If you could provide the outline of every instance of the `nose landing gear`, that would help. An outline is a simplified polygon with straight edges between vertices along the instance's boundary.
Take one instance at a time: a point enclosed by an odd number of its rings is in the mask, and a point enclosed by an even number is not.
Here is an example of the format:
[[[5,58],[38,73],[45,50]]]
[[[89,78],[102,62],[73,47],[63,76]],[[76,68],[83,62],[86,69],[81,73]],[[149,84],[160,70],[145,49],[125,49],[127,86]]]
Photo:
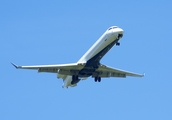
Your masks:
[[[117,41],[116,46],[120,46],[120,43],[118,42]]]
[[[116,41],[116,46],[120,46],[120,42],[119,44],[118,40],[123,37],[123,34],[118,34],[117,43]]]

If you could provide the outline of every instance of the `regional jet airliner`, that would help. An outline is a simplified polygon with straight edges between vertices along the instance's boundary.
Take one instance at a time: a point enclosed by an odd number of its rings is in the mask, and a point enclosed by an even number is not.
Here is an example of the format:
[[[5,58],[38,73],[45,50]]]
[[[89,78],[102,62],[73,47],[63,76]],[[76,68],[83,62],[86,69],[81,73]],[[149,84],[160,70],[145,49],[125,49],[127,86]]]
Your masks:
[[[104,33],[92,46],[79,60],[79,61],[75,63],[65,64],[45,65],[24,66],[17,66],[16,64],[12,63],[12,65],[18,69],[29,69],[38,70],[38,72],[44,72],[55,73],[57,74],[57,78],[62,78],[63,80],[63,86],[61,87],[65,88],[77,86],[77,83],[81,81],[79,80],[85,80],[89,77],[95,78],[94,79],[94,81],[97,82],[101,82],[102,77],[103,78],[116,77],[124,78],[127,76],[142,77],[145,75],[126,71],[110,67],[107,66],[100,63],[100,61],[102,58],[114,45],[119,46],[120,44],[120,40],[123,36],[124,33],[122,29],[116,26],[111,26],[113,27],[108,28]]]

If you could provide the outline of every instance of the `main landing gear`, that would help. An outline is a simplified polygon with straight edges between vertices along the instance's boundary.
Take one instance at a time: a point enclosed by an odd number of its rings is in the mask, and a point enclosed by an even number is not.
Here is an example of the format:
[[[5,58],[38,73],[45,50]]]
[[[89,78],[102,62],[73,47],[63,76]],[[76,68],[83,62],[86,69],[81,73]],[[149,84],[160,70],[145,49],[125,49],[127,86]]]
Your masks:
[[[97,82],[101,82],[101,77],[96,77],[94,78],[95,82],[99,81]]]

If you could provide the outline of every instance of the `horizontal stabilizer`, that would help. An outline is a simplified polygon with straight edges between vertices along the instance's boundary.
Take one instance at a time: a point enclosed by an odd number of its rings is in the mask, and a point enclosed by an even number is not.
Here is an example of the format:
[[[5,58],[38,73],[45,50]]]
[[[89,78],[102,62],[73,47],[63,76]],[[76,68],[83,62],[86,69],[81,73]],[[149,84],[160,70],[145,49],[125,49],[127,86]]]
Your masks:
[[[11,62],[11,64],[17,69],[20,67],[15,64]]]

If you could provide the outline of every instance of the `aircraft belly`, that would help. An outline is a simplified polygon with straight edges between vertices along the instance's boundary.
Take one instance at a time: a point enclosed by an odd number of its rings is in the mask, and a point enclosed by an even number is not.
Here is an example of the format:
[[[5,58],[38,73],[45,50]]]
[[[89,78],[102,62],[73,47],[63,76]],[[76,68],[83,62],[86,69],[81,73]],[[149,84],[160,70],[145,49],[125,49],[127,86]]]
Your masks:
[[[87,60],[91,59],[93,57],[106,47],[109,43],[110,44],[108,40],[106,41],[102,41],[101,44],[100,42],[98,46],[97,44],[97,47],[89,53],[91,54],[87,56]]]
[[[92,51],[92,54],[89,59],[93,57],[104,49],[108,46],[113,42],[116,40],[116,35],[112,34],[108,35],[106,35],[106,37],[100,39],[101,43],[100,41],[99,46],[98,44],[94,51]]]

